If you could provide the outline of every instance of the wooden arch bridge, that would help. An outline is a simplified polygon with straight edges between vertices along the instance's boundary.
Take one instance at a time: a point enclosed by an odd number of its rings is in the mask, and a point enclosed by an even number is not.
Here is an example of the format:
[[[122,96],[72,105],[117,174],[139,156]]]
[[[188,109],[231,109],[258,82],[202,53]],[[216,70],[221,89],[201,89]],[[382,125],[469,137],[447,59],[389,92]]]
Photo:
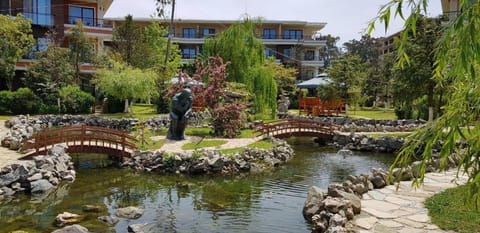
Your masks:
[[[327,124],[321,121],[317,121],[312,119],[304,118],[288,118],[268,123],[264,123],[257,125],[256,129],[261,135],[266,136],[270,136],[278,138],[286,138],[294,136],[297,137],[315,137],[326,140],[331,140],[335,134],[336,126],[332,124]]]
[[[27,159],[33,156],[46,153],[49,148],[56,144],[64,143],[68,146],[67,153],[98,153],[107,154],[111,156],[118,157],[130,156],[131,152],[137,147],[134,143],[138,140],[136,138],[123,131],[101,127],[82,125],[80,126],[69,126],[60,128],[43,130],[26,139],[21,150],[27,153],[23,158]]]

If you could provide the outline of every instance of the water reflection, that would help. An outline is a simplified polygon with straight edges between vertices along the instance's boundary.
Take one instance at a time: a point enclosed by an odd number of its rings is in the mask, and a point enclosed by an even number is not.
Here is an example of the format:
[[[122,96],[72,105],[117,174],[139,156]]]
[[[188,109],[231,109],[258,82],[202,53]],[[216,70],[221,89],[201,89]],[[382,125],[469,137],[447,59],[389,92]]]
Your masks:
[[[151,223],[151,227],[159,232],[309,232],[309,228],[300,213],[309,187],[315,185],[326,188],[329,183],[342,180],[348,175],[368,172],[373,167],[387,167],[393,156],[355,153],[346,157],[336,155],[336,150],[320,149],[310,141],[296,141],[294,160],[276,170],[257,175],[213,176],[189,177],[143,173],[113,168],[91,169],[79,169],[75,183],[61,186],[38,201],[23,195],[12,202],[0,204],[0,232],[9,232],[15,230],[27,230],[31,232],[50,232],[56,228],[52,224],[57,214],[66,211],[83,215],[84,219],[81,224],[93,232],[126,232],[127,226],[136,223]],[[113,215],[116,209],[131,205],[145,208],[145,213],[141,218],[134,220],[122,219],[115,227],[111,228],[97,220],[98,216]],[[82,205],[103,205],[104,211],[97,213],[86,213],[82,211]],[[88,162],[88,167],[95,167],[97,163]],[[85,167],[77,157],[78,167]]]

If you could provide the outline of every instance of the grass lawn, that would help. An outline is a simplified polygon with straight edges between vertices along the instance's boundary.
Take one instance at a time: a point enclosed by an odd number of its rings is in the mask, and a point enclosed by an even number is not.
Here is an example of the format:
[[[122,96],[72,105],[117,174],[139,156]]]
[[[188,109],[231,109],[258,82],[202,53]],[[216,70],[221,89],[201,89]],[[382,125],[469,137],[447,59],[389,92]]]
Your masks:
[[[132,106],[133,112],[133,116],[129,113],[125,113],[101,114],[100,116],[104,117],[115,118],[137,118],[140,120],[147,120],[151,118],[155,117],[159,115],[156,111],[155,105],[147,104],[135,104]]]
[[[350,108],[348,116],[352,118],[364,118],[368,119],[387,120],[393,120],[397,119],[397,118],[393,109],[376,109],[363,108],[355,110]]]
[[[371,137],[375,139],[377,139],[381,137],[390,137],[405,138],[412,134],[412,132],[389,132],[387,133],[367,133],[364,135]]]
[[[193,150],[208,147],[218,147],[222,145],[227,143],[227,141],[225,140],[203,140],[199,143],[195,142],[188,143],[182,146],[182,149],[185,150]]]
[[[468,188],[464,186],[457,187],[448,189],[427,199],[425,203],[433,223],[445,230],[452,230],[456,232],[462,232],[466,233],[475,232],[479,232],[480,228],[480,209],[476,209],[474,201],[466,201],[465,198],[469,192]]]
[[[150,138],[154,136],[161,135],[158,131],[154,131],[146,130],[143,137],[143,144],[142,141],[142,137],[140,133],[140,131],[135,131],[130,134],[132,135],[138,139],[138,142],[135,143],[137,147],[138,148],[142,150],[150,150],[157,149],[161,148],[164,144],[166,140],[162,140],[154,141]]]
[[[13,116],[4,115],[0,115],[0,120],[8,120]]]

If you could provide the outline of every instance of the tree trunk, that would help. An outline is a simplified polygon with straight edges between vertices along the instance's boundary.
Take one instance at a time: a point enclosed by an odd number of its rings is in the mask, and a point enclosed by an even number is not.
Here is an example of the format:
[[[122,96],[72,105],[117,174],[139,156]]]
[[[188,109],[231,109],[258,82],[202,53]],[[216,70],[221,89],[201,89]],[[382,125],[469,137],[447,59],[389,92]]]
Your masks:
[[[428,93],[427,99],[428,111],[428,121],[433,121],[434,117],[434,90],[433,92],[434,87],[433,83],[430,83]]]
[[[124,111],[124,113],[128,113],[129,109],[128,111],[129,107],[129,102],[127,97],[125,100]]]

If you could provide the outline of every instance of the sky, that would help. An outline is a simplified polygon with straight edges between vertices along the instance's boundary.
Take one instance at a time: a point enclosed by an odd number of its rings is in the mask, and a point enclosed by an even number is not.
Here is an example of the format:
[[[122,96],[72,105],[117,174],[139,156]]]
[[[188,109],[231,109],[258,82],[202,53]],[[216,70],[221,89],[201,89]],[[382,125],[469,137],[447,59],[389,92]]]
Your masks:
[[[336,44],[339,46],[352,39],[359,39],[364,33],[369,21],[373,19],[382,5],[388,2],[388,0],[176,0],[175,19],[199,19],[222,20],[237,20],[242,18],[246,14],[252,17],[261,17],[267,20],[291,20],[327,23],[326,27],[319,32],[323,35],[330,34],[336,36],[340,36],[340,41]],[[130,13],[134,17],[146,18],[155,15],[155,0],[114,0],[112,5],[105,15],[105,18],[114,17],[123,17]],[[391,24],[389,31],[385,32],[383,25],[377,25],[376,30],[373,34],[374,38],[392,34],[401,30],[403,23],[401,19],[397,18]],[[428,10],[428,16],[438,16],[441,12],[441,0],[431,0]]]

